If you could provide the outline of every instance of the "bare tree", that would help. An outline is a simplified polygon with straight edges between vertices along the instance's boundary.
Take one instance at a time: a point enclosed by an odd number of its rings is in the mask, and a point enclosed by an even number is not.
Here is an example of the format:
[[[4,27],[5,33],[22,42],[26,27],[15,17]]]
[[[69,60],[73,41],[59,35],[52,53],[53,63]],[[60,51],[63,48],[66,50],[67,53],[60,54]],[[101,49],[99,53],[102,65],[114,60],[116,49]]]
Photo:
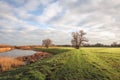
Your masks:
[[[73,32],[72,34],[73,40],[72,38],[71,42],[74,48],[75,47],[77,49],[78,49],[85,43],[83,42],[87,42],[89,41],[85,38],[87,37],[83,37],[87,34],[82,30],[78,31],[80,32]]]
[[[46,40],[42,40],[42,45],[46,47],[46,48],[50,48],[48,47],[52,45],[52,40],[50,39],[44,39]]]
[[[118,45],[117,42],[113,42],[111,45],[112,47],[116,47]]]

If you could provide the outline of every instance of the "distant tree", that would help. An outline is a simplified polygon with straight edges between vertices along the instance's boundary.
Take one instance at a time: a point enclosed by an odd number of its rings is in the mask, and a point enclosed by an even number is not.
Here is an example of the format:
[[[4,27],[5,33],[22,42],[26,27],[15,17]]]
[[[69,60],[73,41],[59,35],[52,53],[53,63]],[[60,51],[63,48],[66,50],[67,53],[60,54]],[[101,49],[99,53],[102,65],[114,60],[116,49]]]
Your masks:
[[[87,43],[86,45],[86,43],[82,45],[85,47],[91,47],[92,45]]]
[[[97,43],[93,46],[98,47],[104,47],[104,44],[100,43]]]
[[[44,47],[49,48],[49,46],[53,45],[52,44],[52,40],[50,39],[44,39],[46,40],[42,40],[42,46],[46,46]]]
[[[117,42],[113,42],[111,45],[111,47],[117,47],[118,43],[117,45]]]
[[[78,31],[80,32],[72,32],[72,34],[73,40],[72,38],[71,42],[74,48],[75,47],[77,49],[78,49],[85,43],[83,42],[87,42],[89,41],[85,38],[87,37],[83,37],[87,34],[82,30]]]
[[[82,46],[87,47],[110,47],[110,45],[108,45],[100,43],[95,43],[97,44],[85,44]]]

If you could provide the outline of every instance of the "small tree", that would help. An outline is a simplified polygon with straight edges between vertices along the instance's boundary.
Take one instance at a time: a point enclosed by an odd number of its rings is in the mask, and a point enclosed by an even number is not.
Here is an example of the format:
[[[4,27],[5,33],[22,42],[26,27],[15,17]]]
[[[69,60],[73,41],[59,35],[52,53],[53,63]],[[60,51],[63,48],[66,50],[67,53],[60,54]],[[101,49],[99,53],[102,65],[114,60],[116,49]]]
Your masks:
[[[42,45],[46,47],[46,48],[50,48],[48,47],[52,45],[52,40],[50,39],[44,39],[46,40],[42,40]]]
[[[71,42],[74,48],[75,47],[77,49],[78,49],[85,43],[83,42],[87,42],[89,41],[85,38],[87,37],[83,37],[87,34],[82,30],[78,31],[80,32],[73,32],[72,34],[73,40],[72,38]]]
[[[117,45],[117,42],[113,42],[111,45],[111,47],[117,47],[118,43]]]

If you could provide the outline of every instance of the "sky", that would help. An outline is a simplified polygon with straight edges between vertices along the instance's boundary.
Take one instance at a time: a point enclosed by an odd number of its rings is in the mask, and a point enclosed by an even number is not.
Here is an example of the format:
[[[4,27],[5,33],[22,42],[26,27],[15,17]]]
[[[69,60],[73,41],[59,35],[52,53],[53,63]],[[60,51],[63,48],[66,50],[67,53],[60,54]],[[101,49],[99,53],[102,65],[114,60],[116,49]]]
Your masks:
[[[93,44],[97,43],[110,44],[113,42],[120,42],[120,0],[0,0],[0,44],[20,45],[39,45],[41,44],[43,39],[45,39],[50,38],[53,42],[55,44],[71,44],[71,40],[72,38],[71,33],[76,31],[83,30],[87,33],[86,36],[89,41],[88,43]]]

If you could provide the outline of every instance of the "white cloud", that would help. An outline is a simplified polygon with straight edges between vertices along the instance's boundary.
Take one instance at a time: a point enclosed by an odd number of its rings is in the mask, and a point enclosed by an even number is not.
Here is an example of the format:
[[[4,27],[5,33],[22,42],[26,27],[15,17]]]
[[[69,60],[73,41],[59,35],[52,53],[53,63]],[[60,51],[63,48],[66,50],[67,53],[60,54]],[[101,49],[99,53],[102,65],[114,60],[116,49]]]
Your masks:
[[[12,14],[14,10],[13,6],[12,6],[6,2],[2,1],[0,1],[0,13],[7,14]]]
[[[44,23],[50,20],[59,14],[62,10],[62,6],[60,6],[58,2],[54,2],[56,3],[49,4],[44,10],[43,14],[39,16],[37,17],[39,18],[37,18],[39,22]]]
[[[45,6],[51,2],[51,0],[45,0],[47,1],[39,0],[27,0],[23,1],[25,0],[20,0],[20,2],[18,1],[19,2],[15,1],[15,2],[19,3],[25,3],[23,5],[16,8],[15,7],[15,11],[20,18],[23,19],[30,19],[35,17],[37,17],[31,14],[27,12],[32,11],[33,11],[37,9],[39,9],[40,6],[43,5]],[[23,2],[21,2],[21,1],[22,1]]]
[[[51,0],[45,0],[47,1],[41,0],[24,0],[16,1],[18,0],[13,0],[15,3],[19,5],[19,7],[12,6],[15,4],[10,4],[9,2],[5,1],[0,1],[0,36],[1,38],[0,43],[21,44],[36,44],[41,43],[41,40],[47,38],[52,38],[55,44],[70,44],[71,34],[72,31],[77,31],[81,29],[85,30],[90,43],[102,42],[103,43],[107,44],[111,43],[115,41],[120,41],[120,31],[120,22],[119,24],[120,18],[120,0],[56,0],[58,1]],[[31,11],[42,11],[37,15],[33,13],[28,13]]]

